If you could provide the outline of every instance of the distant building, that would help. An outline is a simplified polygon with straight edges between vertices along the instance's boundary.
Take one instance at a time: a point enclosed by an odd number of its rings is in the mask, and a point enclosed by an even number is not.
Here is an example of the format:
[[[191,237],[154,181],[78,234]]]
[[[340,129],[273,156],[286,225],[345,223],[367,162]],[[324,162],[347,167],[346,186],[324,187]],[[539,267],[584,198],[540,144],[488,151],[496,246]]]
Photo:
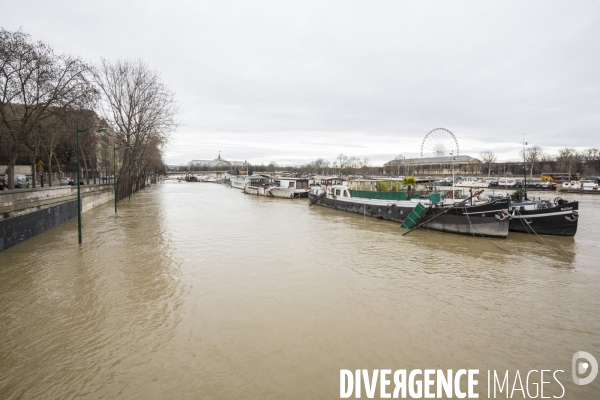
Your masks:
[[[168,163],[167,168],[169,171],[185,171],[187,168],[188,167],[184,164],[174,165],[176,164],[169,164]]]
[[[384,164],[384,173],[387,175],[423,175],[427,176],[440,175],[452,175],[452,163],[454,162],[454,173],[458,175],[477,175],[481,173],[482,162],[474,157],[463,155],[457,156],[429,157],[392,160]]]
[[[191,168],[197,167],[220,168],[232,168],[236,166],[239,167],[244,167],[250,165],[244,160],[243,162],[239,161],[229,161],[221,158],[220,153],[217,158],[213,160],[193,160],[188,162],[187,166]]]

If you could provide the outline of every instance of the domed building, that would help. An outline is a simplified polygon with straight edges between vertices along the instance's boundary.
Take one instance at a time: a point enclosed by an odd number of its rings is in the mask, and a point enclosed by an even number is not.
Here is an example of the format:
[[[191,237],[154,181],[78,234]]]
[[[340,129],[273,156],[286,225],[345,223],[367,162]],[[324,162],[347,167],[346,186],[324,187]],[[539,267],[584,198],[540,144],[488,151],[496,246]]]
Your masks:
[[[232,168],[235,166],[239,167],[248,165],[247,161],[239,162],[235,161],[233,162],[223,159],[219,154],[217,158],[213,160],[194,160],[190,161],[187,165],[191,168],[196,167],[223,168]]]

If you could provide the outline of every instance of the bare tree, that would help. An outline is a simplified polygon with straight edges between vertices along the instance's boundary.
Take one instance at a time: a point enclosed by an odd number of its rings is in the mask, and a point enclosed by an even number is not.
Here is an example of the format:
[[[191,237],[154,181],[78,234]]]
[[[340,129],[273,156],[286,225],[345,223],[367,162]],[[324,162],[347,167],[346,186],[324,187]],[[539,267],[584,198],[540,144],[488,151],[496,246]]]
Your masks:
[[[41,131],[42,146],[48,158],[48,185],[52,187],[52,159],[55,154],[56,147],[62,135],[66,134],[66,129],[64,118],[63,120],[64,113],[60,113],[52,117],[42,123],[40,131]]]
[[[360,160],[359,158],[355,156],[352,156],[348,158],[348,167],[352,169],[353,171],[351,172],[356,173],[357,168],[360,168]]]
[[[80,156],[85,173],[86,184],[90,185],[90,175],[92,174],[94,178],[94,184],[95,182],[94,163],[96,156],[96,149],[101,136],[94,131],[96,130],[89,130],[80,134]],[[80,125],[83,121],[83,126],[94,126],[100,125],[100,120],[95,112],[87,112],[84,118],[82,115],[83,111],[78,118]]]
[[[339,168],[342,169],[346,168],[348,165],[349,159],[347,155],[343,154],[339,154],[336,159],[336,163]]]
[[[107,125],[100,120],[95,112],[90,110],[80,110],[64,109],[55,113],[50,117],[40,122],[37,129],[32,132],[26,145],[30,150],[34,164],[37,158],[43,158],[40,152],[43,150],[46,156],[47,167],[48,171],[48,185],[52,186],[53,164],[53,158],[56,159],[56,149],[61,141],[68,146],[74,155],[76,154],[76,135],[74,131],[78,121],[82,126]],[[80,135],[80,147],[82,158],[82,163],[87,175],[89,175],[87,164],[88,158],[83,154],[95,155],[99,136],[94,130],[90,130]],[[35,187],[35,174],[33,181]]]
[[[600,173],[600,151],[594,148],[590,148],[584,150],[580,153],[582,161],[584,165],[584,173],[588,175],[596,175]]]
[[[100,180],[102,183],[102,177],[106,177],[107,180],[109,176],[109,171],[112,167],[112,151],[113,143],[111,139],[115,134],[112,132],[108,132],[102,135],[99,135],[97,142],[96,153],[96,157],[97,159],[99,154],[101,162],[97,165],[101,169],[97,171],[99,174]],[[99,124],[104,126],[109,124],[103,123]]]
[[[327,174],[329,173],[330,163],[328,160],[323,160],[321,164],[322,172],[323,174]]]
[[[365,174],[367,170],[371,167],[371,163],[370,159],[365,157],[361,162],[360,160],[360,168],[362,173]]]
[[[405,157],[401,154],[398,154],[393,160],[395,165],[397,166],[397,175],[400,176],[400,168],[403,161]]]
[[[542,153],[540,156],[539,162],[538,163],[540,167],[540,172],[543,173],[552,172],[556,170],[555,163],[555,158],[553,155],[546,153]]]
[[[116,141],[126,148],[122,167],[119,173],[118,186],[119,198],[125,197],[129,191],[139,188],[148,154],[155,149],[160,150],[167,143],[169,135],[178,125],[176,118],[178,111],[174,98],[174,94],[161,82],[158,72],[150,70],[142,60],[132,61],[120,60],[113,63],[103,60],[95,75],[95,79],[103,95],[102,103],[104,116],[114,128]]]
[[[521,157],[525,160],[525,162],[530,164],[530,177],[532,179],[535,167],[535,164],[539,162],[543,154],[543,149],[539,146],[533,146],[526,149],[524,153],[522,149],[520,152]]]
[[[569,176],[571,176],[574,168],[578,165],[579,161],[579,155],[575,149],[571,148],[564,148],[559,150],[558,156],[556,158],[556,162],[558,166],[561,170],[560,172],[568,172]]]
[[[489,151],[484,151],[480,153],[480,157],[483,162],[487,164],[488,174],[488,178],[490,177],[491,173],[491,164],[495,162],[497,158],[495,154],[493,152]]]
[[[318,171],[322,171],[327,161],[322,158],[318,158],[318,159],[311,163],[317,173],[321,173]]]
[[[41,122],[63,109],[91,107],[97,94],[89,77],[91,67],[78,58],[67,55],[56,55],[48,45],[42,42],[34,42],[29,35],[21,31],[13,32],[0,28],[0,125],[4,126],[10,138],[10,147],[7,171],[9,188],[14,188],[14,166],[19,153],[36,141],[31,138],[35,130],[39,128]]]

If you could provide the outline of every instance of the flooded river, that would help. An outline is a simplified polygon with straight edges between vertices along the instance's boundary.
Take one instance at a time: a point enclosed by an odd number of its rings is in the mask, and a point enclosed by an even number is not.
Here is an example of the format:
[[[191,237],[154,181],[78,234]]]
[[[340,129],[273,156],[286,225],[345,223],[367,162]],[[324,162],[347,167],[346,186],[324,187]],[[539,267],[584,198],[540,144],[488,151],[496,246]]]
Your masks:
[[[491,240],[420,230],[404,237],[398,224],[315,206],[309,208],[306,200],[273,199],[243,195],[237,190],[214,184],[168,182],[151,187],[120,203],[116,216],[111,203],[84,214],[83,247],[77,246],[77,223],[75,219],[0,253],[0,398],[5,399],[334,399],[340,397],[340,369],[479,369],[479,398],[487,398],[487,371],[510,372],[510,386],[518,369],[523,377],[530,370],[564,370],[557,375],[569,400],[598,398],[600,377],[586,387],[573,384],[570,361],[576,351],[587,351],[600,360],[600,196],[580,197],[580,225],[575,238],[510,234],[508,239]],[[561,396],[561,388],[549,374],[545,396]],[[512,398],[523,398],[520,391]]]

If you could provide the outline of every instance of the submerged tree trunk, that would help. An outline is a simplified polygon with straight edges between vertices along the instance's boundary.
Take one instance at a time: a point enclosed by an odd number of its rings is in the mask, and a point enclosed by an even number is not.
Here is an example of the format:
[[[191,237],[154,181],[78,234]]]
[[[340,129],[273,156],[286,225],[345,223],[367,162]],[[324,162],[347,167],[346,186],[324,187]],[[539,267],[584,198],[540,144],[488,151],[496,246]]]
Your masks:
[[[57,158],[56,153],[54,153],[55,160],[59,170],[58,174],[58,178],[59,184],[60,186],[60,179],[62,178],[61,175],[60,170],[61,172],[61,166]]]
[[[50,187],[52,187],[52,154],[53,156],[52,150],[49,154],[48,163],[48,179],[47,179],[49,188]]]
[[[31,161],[32,181],[32,187],[35,188],[37,187],[37,178],[36,180],[37,170],[36,165],[37,147],[31,154]]]
[[[128,192],[129,160],[128,154],[128,150],[126,149],[123,154],[123,160],[121,164],[121,168],[117,172],[117,199],[120,200],[128,196]]]
[[[10,154],[7,167],[8,183],[8,188],[10,189],[14,189],[14,177],[15,165],[18,154],[18,150],[17,150],[16,146],[13,146]]]
[[[82,148],[81,150],[80,148],[81,154],[80,156],[83,161],[84,168],[87,181],[86,179],[86,184],[89,185],[89,175],[87,163],[85,153]]]
[[[532,162],[531,166],[530,179],[533,178],[534,167],[534,163]]]
[[[32,173],[32,187],[35,188],[37,187],[36,176],[36,168],[35,157],[34,160],[31,165]]]

